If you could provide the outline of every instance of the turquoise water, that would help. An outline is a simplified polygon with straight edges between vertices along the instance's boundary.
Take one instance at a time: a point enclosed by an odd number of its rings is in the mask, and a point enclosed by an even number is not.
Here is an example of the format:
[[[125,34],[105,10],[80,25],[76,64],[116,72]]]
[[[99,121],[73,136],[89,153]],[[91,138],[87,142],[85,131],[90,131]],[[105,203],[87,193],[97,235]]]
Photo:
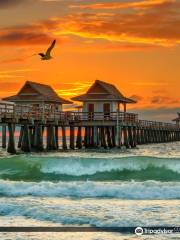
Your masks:
[[[132,150],[121,152],[119,150],[94,152],[90,151],[75,151],[11,156],[1,153],[0,164],[0,226],[95,226],[99,227],[148,226],[178,226],[180,221],[180,143],[171,143],[169,144],[159,144],[143,146],[139,149]],[[88,239],[137,239],[137,235],[126,235],[114,233],[0,233],[0,239]],[[166,236],[160,235],[158,239],[179,239],[177,235]],[[157,239],[156,236],[142,236],[141,239]]]

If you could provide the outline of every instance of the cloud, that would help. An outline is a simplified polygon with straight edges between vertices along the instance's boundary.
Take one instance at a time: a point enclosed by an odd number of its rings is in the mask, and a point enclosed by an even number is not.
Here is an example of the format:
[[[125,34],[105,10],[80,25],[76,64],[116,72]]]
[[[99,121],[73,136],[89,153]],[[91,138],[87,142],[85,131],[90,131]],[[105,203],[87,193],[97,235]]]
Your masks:
[[[39,1],[46,2],[60,2],[62,0],[41,0]]]
[[[24,73],[36,71],[39,71],[39,69],[32,69],[28,68],[30,69],[26,68],[28,69],[18,69],[10,70],[0,71],[0,79],[7,79],[20,78],[24,78],[25,76],[21,74]]]
[[[0,62],[2,64],[10,64],[17,63],[21,63],[25,62],[25,59],[23,58],[13,58],[9,59],[3,60]]]
[[[57,27],[56,24],[57,24],[55,20],[47,20],[49,21],[37,22],[30,25],[29,24],[25,25],[20,25],[4,28],[0,28],[0,46],[11,46],[9,45],[16,46],[26,46],[37,45],[41,45],[46,44],[44,45],[50,44],[54,37],[52,33],[55,28]],[[57,39],[59,44],[60,43],[61,43],[69,41],[69,39],[62,36]]]
[[[160,46],[163,47],[170,47],[178,45],[180,42],[180,16],[179,11],[180,4],[176,1],[161,1],[156,1],[156,4],[152,4],[151,0],[151,8],[146,8],[144,10],[120,12],[120,11],[111,13],[101,12],[84,12],[76,13],[73,12],[60,18],[57,17],[29,25],[17,26],[4,29],[0,29],[0,46],[19,45],[30,45],[47,44],[54,38],[59,38],[59,41],[65,42],[64,36],[69,36],[72,40],[74,36],[87,40],[95,40],[96,42],[105,41],[102,45],[105,50],[113,49],[119,51],[123,50],[136,51],[147,49],[152,49]],[[145,1],[137,2],[138,3],[145,6],[149,6],[146,0]]]
[[[176,99],[173,99],[169,97],[165,96],[153,96],[151,99],[151,103],[154,104],[168,104],[166,105],[171,104],[180,104],[180,100]]]
[[[59,2],[63,0],[0,0],[0,10],[3,9],[14,7],[16,7],[20,5],[20,4],[27,3],[31,3],[29,4],[35,3],[39,1],[40,2],[48,2],[46,3]]]
[[[98,39],[104,39],[111,42],[119,42],[126,43],[158,45],[168,47],[175,45],[180,43],[180,16],[179,11],[180,3],[172,1],[168,4],[162,4],[157,7],[155,5],[149,9],[142,10],[123,13],[114,11],[113,14],[104,14],[97,12],[86,12],[74,14],[64,17],[64,19],[59,20],[58,28],[54,32],[57,36],[64,34],[75,35],[83,38]]]
[[[88,88],[93,84],[89,82],[68,82],[66,83],[60,84],[56,83],[58,84],[53,84],[53,86],[58,94],[61,96],[67,97],[71,98],[72,97],[83,93],[86,92],[87,88]]]
[[[104,50],[109,51],[107,50],[112,51],[128,51],[133,52],[131,51],[136,52],[144,50],[142,51],[148,51],[159,48],[158,49],[162,48],[163,47],[155,44],[146,44],[140,43],[142,44],[134,43],[125,43],[127,44],[122,43],[118,43],[112,42],[114,43],[104,44],[102,46],[102,44],[98,46],[98,49],[101,50],[101,49]]]
[[[39,71],[39,69],[37,68],[27,68],[23,69],[16,69],[10,70],[0,71],[0,74],[15,73],[16,73],[19,72],[17,73],[22,72],[26,72]]]
[[[133,95],[131,96],[130,97],[130,98],[138,102],[143,100],[143,97],[138,95]]]
[[[129,8],[138,9],[142,9],[154,7],[161,6],[169,6],[170,4],[175,2],[177,0],[143,0],[145,1],[125,2],[113,2],[95,3],[79,5],[73,5],[69,6],[72,8],[89,9],[93,10],[100,9],[125,9]]]
[[[168,84],[168,82],[164,82],[150,81],[135,81],[137,82],[132,82],[133,85],[137,86],[141,86],[154,87],[152,86],[157,87],[167,86]]]
[[[24,0],[0,0],[0,8],[4,8],[16,6],[26,1]]]
[[[47,33],[43,32],[42,28],[37,26],[22,26],[18,27],[14,27],[12,28],[2,29],[0,31],[0,44],[1,46],[10,45],[21,45],[19,46],[26,45],[34,45],[47,44],[53,39]]]
[[[178,107],[166,107],[154,108],[150,107],[152,108],[147,109],[149,108],[134,109],[136,108],[130,110],[139,115],[139,119],[144,120],[148,120],[159,121],[166,122],[164,121],[171,122],[172,124],[172,119],[173,119],[177,116],[177,112],[179,112],[180,110],[180,108]]]

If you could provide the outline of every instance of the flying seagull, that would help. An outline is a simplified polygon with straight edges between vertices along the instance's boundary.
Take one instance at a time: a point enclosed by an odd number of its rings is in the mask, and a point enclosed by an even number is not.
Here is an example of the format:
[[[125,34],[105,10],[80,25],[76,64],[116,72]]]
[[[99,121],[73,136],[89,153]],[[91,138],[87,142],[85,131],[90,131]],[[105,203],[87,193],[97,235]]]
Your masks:
[[[48,60],[52,59],[51,52],[54,47],[56,43],[56,40],[54,40],[49,48],[47,49],[46,53],[38,53],[40,54],[37,54],[41,56],[41,60]]]

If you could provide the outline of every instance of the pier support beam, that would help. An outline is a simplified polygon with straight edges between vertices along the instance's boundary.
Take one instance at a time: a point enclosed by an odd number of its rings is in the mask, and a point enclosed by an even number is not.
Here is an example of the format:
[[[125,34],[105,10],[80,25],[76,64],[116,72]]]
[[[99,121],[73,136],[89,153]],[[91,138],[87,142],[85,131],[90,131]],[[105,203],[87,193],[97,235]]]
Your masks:
[[[85,127],[85,128],[84,132],[85,130],[84,135],[84,147],[87,148],[87,127]]]
[[[78,127],[77,138],[76,143],[76,147],[79,149],[83,148],[82,147],[82,128],[80,127]]]
[[[129,145],[132,147],[130,148],[134,148],[134,144],[133,133],[133,127],[129,126],[131,127],[128,127],[128,131],[129,141]]]
[[[55,139],[56,145],[56,149],[59,149],[59,130],[58,126],[55,126]]]
[[[26,123],[24,126],[22,139],[21,146],[21,150],[25,152],[31,152],[31,144],[29,131],[29,127]]]
[[[116,137],[115,128],[113,125],[112,130],[112,147],[116,147]],[[121,139],[121,134],[120,137]],[[120,144],[121,146],[121,141]]]
[[[43,143],[43,130],[41,125],[35,125],[34,134],[34,142],[33,147],[34,145],[35,150],[39,151],[43,151],[44,150]]]
[[[122,127],[119,123],[116,129],[116,144],[118,148],[121,148],[122,144]],[[115,130],[114,131],[115,133]]]
[[[94,127],[90,127],[90,146],[91,148],[94,147]]]
[[[66,137],[66,129],[63,125],[62,127],[62,146],[63,150],[67,150],[67,146]]]
[[[29,132],[31,141],[31,147],[33,150],[34,146],[35,134],[35,127],[34,126],[30,126],[29,128]]]
[[[98,147],[98,129],[95,125],[93,132],[93,136],[94,134],[93,138],[94,142],[93,145],[95,148]]]
[[[123,131],[124,135],[124,144],[126,148],[129,148],[130,147],[129,142],[129,136],[128,131],[128,127],[124,127]]]
[[[111,135],[112,131],[111,127],[106,127],[107,139],[108,147],[111,148],[113,147],[112,142],[112,133]]]
[[[137,145],[137,129],[134,125],[133,129],[133,133],[134,141],[134,147],[138,146]]]
[[[91,145],[91,128],[89,127],[85,127],[85,133],[84,144],[86,148],[89,148]]]
[[[21,126],[20,131],[20,133],[18,142],[18,146],[16,147],[21,148],[23,136],[24,128],[24,126]]]
[[[9,138],[7,152],[12,154],[16,154],[15,144],[14,135],[14,131],[15,129],[14,124],[10,123],[8,123]]]
[[[6,125],[2,125],[2,148],[4,148],[5,150],[6,146]]]
[[[55,137],[55,130],[53,125],[49,125],[48,127],[47,125],[47,150],[57,150],[56,142]]]
[[[101,146],[105,148],[106,149],[107,148],[106,139],[105,132],[105,128],[103,127],[101,127]]]
[[[75,149],[74,142],[74,127],[72,126],[70,126],[70,149]]]

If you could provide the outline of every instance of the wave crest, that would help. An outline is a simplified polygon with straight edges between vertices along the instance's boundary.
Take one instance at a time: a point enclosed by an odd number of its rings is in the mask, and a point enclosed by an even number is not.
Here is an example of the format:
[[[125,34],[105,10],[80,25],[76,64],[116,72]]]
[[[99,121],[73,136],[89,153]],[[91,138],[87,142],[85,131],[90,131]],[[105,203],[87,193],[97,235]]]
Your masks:
[[[129,182],[111,182],[106,183],[96,182],[60,182],[56,183],[48,182],[33,183],[27,182],[17,182],[0,180],[0,196],[13,197],[31,196],[46,197],[61,197],[84,198],[96,198],[101,197],[107,198],[130,199],[180,199],[180,186],[178,182],[168,183],[164,184],[160,182],[155,181],[137,182],[133,181]]]
[[[99,181],[130,180],[137,180],[141,181],[148,180],[171,181],[180,181],[180,159],[176,158],[172,159],[168,158],[142,157],[138,156],[132,157],[117,157],[106,159],[102,158],[80,157],[55,157],[49,156],[45,157],[41,156],[36,157],[34,156],[27,156],[17,156],[9,158],[0,159],[0,178],[3,179],[15,180],[32,181],[63,181],[88,180]]]

